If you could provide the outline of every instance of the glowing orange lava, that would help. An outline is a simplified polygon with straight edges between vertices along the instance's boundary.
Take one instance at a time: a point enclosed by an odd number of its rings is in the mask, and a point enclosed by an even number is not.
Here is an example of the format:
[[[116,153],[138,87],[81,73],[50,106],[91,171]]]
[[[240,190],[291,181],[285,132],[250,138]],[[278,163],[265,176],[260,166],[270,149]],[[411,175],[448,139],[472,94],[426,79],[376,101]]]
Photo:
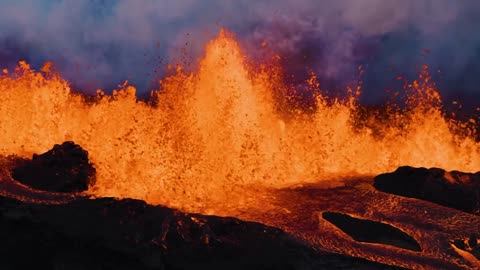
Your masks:
[[[288,110],[278,96],[278,91],[285,88],[278,73],[267,68],[249,66],[236,41],[223,29],[217,38],[207,45],[205,55],[196,71],[188,74],[178,67],[176,74],[162,80],[162,90],[152,92],[152,102],[137,101],[134,86],[125,85],[110,96],[99,91],[94,100],[72,93],[68,83],[52,72],[47,64],[41,72],[32,71],[23,61],[13,74],[5,69],[0,78],[0,155],[14,154],[26,157],[49,150],[56,143],[72,140],[87,150],[97,170],[97,182],[90,192],[94,195],[139,198],[152,203],[159,203],[192,211],[212,212],[226,201],[241,204],[243,187],[280,187],[307,182],[316,182],[329,177],[375,174],[393,170],[402,165],[440,167],[450,170],[477,171],[480,167],[480,146],[466,130],[465,124],[449,120],[442,114],[439,94],[430,82],[427,70],[423,70],[418,81],[411,84],[405,110],[387,110],[383,116],[359,117],[362,107],[356,104],[358,89],[352,90],[352,98],[346,101],[332,101],[318,95],[315,113],[304,113],[300,110]],[[317,79],[313,76],[308,82],[309,87],[318,88]]]

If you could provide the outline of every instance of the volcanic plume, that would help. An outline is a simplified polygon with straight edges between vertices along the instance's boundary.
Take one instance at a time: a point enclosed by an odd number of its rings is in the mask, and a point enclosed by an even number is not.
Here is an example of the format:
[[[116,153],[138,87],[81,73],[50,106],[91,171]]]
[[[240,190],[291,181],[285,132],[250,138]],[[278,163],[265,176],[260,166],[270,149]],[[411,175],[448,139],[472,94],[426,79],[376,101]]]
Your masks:
[[[13,68],[19,60],[26,60],[37,70],[46,61],[53,61],[66,79],[76,88],[92,94],[99,87],[108,92],[119,83],[127,79],[137,86],[140,95],[147,94],[152,85],[151,80],[164,75],[165,65],[181,58],[181,49],[186,48],[194,61],[201,56],[204,45],[217,34],[219,28],[223,26],[235,31],[250,56],[261,59],[272,49],[288,59],[289,76],[296,71],[314,70],[322,83],[341,88],[355,78],[357,65],[369,67],[364,79],[366,85],[362,99],[370,103],[384,101],[384,88],[396,86],[391,79],[400,73],[405,74],[412,80],[416,73],[415,65],[429,64],[445,98],[463,97],[465,104],[472,97],[478,98],[476,76],[480,68],[477,60],[479,43],[478,32],[480,3],[474,0],[457,1],[445,0],[407,0],[396,2],[377,0],[324,0],[320,3],[314,0],[263,0],[254,2],[247,0],[228,1],[192,0],[182,2],[138,0],[88,0],[82,1],[62,0],[46,1],[24,0],[4,0],[0,8],[0,62]],[[258,48],[264,42],[266,50]]]

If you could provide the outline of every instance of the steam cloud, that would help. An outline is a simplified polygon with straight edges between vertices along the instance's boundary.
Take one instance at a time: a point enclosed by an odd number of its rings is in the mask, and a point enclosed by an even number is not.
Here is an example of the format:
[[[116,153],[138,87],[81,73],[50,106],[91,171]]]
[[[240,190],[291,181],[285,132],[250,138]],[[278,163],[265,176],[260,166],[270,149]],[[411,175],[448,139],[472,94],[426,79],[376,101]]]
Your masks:
[[[36,68],[46,61],[53,61],[61,73],[75,86],[87,92],[100,88],[110,89],[126,79],[138,86],[139,92],[144,93],[152,86],[150,81],[161,76],[162,71],[156,69],[181,57],[181,48],[186,47],[189,56],[194,58],[201,54],[204,44],[215,35],[219,27],[224,26],[234,31],[253,57],[260,57],[263,50],[274,50],[286,57],[285,64],[292,73],[302,73],[306,67],[319,73],[323,85],[340,85],[356,78],[358,64],[365,67],[365,91],[369,101],[380,100],[386,87],[395,86],[393,78],[400,73],[416,74],[415,65],[426,63],[435,71],[440,68],[442,72],[438,79],[441,90],[448,96],[478,96],[476,77],[480,69],[480,36],[477,32],[480,26],[480,2],[475,0],[262,0],[255,1],[243,0],[157,0],[84,0],[0,0],[0,65],[13,66],[19,60],[27,60]],[[267,48],[259,46],[264,40],[268,43]]]

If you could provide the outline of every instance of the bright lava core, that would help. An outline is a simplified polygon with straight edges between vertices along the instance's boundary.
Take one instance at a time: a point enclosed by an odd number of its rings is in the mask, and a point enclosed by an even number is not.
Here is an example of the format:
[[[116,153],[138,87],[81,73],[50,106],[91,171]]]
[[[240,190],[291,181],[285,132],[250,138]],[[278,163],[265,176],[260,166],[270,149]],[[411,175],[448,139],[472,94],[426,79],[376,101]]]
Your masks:
[[[361,88],[345,90],[351,97],[344,100],[327,98],[320,94],[319,85],[314,75],[305,83],[306,89],[315,93],[313,110],[303,110],[291,105],[286,94],[290,88],[283,83],[280,67],[273,64],[251,65],[231,34],[223,29],[217,38],[206,46],[204,57],[195,72],[188,72],[177,66],[175,74],[163,79],[160,90],[153,91],[151,101],[137,100],[135,87],[126,84],[109,96],[99,90],[94,98],[73,93],[68,83],[58,75],[49,71],[48,63],[41,72],[33,71],[26,62],[21,62],[14,72],[4,71],[0,78],[0,154],[26,157],[46,151],[56,144],[70,139],[86,149],[97,170],[97,181],[89,191],[91,195],[138,198],[153,204],[161,204],[186,210],[213,213],[229,204],[240,205],[246,200],[246,190],[256,187],[276,188],[329,178],[376,174],[393,170],[402,165],[440,167],[450,170],[477,171],[480,167],[480,144],[475,140],[474,121],[461,122],[444,117],[440,96],[430,78],[427,67],[423,68],[418,79],[407,86],[404,105],[372,114],[356,103]]]

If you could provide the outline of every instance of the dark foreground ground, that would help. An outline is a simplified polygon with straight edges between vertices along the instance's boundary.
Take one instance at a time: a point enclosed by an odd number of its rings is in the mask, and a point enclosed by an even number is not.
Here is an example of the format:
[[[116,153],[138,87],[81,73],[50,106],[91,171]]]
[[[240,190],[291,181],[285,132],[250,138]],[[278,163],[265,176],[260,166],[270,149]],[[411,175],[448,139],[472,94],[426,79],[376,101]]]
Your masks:
[[[118,200],[109,198],[92,200],[80,199],[66,204],[54,205],[45,205],[24,203],[13,199],[0,198],[0,253],[3,257],[0,261],[0,269],[399,269],[349,256],[317,251],[307,244],[293,238],[282,230],[257,223],[242,221],[238,219],[186,214],[163,207],[154,207],[137,200]]]

